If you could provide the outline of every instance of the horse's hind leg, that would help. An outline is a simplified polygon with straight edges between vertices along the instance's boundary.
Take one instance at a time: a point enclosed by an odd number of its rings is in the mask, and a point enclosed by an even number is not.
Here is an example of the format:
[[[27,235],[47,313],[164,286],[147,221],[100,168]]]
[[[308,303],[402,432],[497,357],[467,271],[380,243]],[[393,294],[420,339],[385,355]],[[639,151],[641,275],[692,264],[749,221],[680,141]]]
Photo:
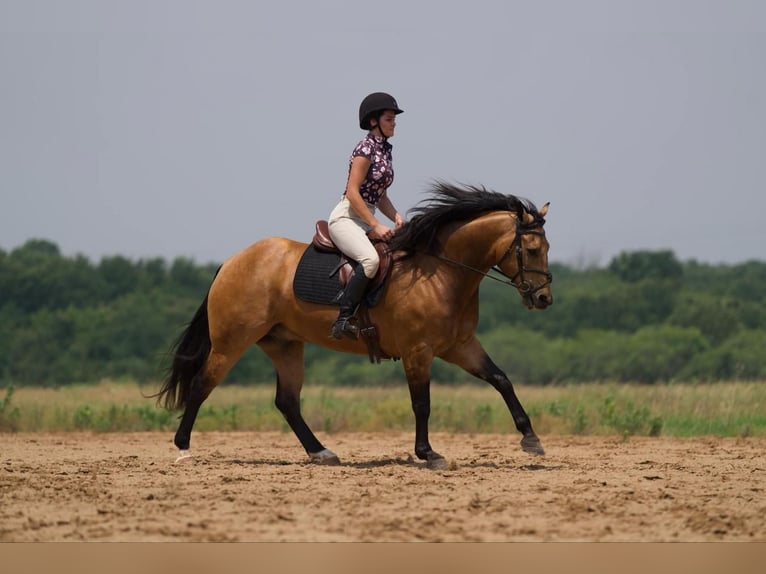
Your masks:
[[[302,416],[300,409],[300,398],[304,377],[304,343],[299,341],[285,341],[270,339],[258,341],[258,345],[267,354],[274,364],[277,375],[277,383],[275,405],[282,414],[308,454],[311,460],[321,464],[336,465],[340,463],[338,457],[331,451],[325,448],[312,431]]]
[[[226,354],[218,352],[214,349],[210,352],[202,372],[195,376],[190,385],[190,391],[180,423],[174,438],[174,443],[179,450],[178,462],[190,457],[189,452],[192,429],[198,414],[200,407],[216,386],[220,383],[231,368],[241,356],[246,347],[234,351]]]
[[[477,339],[473,338],[466,344],[441,357],[445,360],[461,367],[469,373],[489,383],[500,393],[509,409],[517,429],[523,436],[521,443],[522,449],[526,452],[540,455],[544,454],[544,450],[539,439],[533,429],[530,418],[525,411],[516,395],[511,382],[506,375],[490,358]]]

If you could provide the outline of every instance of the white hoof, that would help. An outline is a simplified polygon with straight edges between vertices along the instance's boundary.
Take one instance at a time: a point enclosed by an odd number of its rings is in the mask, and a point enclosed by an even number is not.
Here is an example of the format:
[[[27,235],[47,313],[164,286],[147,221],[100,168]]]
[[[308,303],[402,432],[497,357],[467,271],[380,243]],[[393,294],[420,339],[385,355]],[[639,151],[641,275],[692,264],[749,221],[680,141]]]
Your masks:
[[[309,453],[310,459],[312,462],[316,462],[320,464],[327,465],[339,465],[340,461],[335,453],[328,449],[325,449],[316,453]]]
[[[175,463],[181,463],[191,459],[192,456],[189,450],[179,450],[179,456],[176,458]]]

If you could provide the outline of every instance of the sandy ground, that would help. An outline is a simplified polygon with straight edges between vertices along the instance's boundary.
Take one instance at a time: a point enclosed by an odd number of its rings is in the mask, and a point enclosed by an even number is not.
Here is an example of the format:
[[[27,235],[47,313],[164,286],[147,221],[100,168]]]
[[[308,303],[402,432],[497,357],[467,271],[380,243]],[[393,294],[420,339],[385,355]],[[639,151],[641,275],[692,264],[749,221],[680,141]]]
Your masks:
[[[319,438],[341,458],[341,466],[330,467],[311,464],[292,433],[195,433],[192,438],[193,458],[176,465],[171,433],[59,434],[0,434],[0,541],[623,541],[766,541],[766,439],[674,439],[666,438],[542,437],[547,453],[541,457],[522,453],[516,435],[478,435],[432,434],[431,444],[451,462],[449,470],[431,471],[412,457],[413,433],[338,434]]]

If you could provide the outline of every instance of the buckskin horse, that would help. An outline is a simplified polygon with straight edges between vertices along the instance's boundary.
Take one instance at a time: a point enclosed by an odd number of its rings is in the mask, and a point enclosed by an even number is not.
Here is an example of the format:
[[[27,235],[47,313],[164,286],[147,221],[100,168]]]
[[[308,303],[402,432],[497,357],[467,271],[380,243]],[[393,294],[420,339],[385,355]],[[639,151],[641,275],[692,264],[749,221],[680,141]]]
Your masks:
[[[551,275],[548,269],[548,244],[543,227],[549,204],[538,210],[530,200],[473,186],[462,186],[436,181],[429,196],[410,211],[411,219],[397,230],[387,246],[393,261],[376,303],[363,311],[377,329],[379,349],[388,357],[401,359],[406,376],[415,420],[415,454],[430,468],[447,469],[447,461],[430,446],[428,431],[430,408],[430,370],[434,356],[456,365],[493,386],[503,398],[522,437],[520,446],[527,453],[544,454],[542,445],[506,374],[491,360],[476,337],[480,283],[486,275],[515,287],[527,309],[544,309],[552,304]],[[153,396],[168,409],[184,409],[173,441],[179,450],[179,461],[189,456],[191,432],[201,405],[245,351],[254,343],[271,359],[276,371],[276,405],[308,454],[310,460],[322,464],[340,464],[338,456],[320,442],[304,420],[299,405],[304,376],[304,345],[307,341],[341,352],[364,354],[369,352],[363,340],[329,338],[328,331],[337,314],[337,306],[308,302],[295,295],[296,270],[309,245],[285,238],[269,237],[253,244],[226,260],[219,269],[200,307],[171,350],[172,364],[159,392]]]

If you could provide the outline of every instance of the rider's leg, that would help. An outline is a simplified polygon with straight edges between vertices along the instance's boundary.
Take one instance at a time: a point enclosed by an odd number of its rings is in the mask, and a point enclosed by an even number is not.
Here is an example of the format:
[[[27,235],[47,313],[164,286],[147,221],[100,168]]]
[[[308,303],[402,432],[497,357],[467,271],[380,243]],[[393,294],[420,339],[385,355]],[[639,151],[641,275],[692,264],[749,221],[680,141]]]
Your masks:
[[[330,332],[330,336],[334,338],[339,339],[344,336],[354,339],[358,338],[358,328],[350,322],[363,298],[370,280],[365,274],[362,265],[358,264],[354,273],[345,288],[339,302],[340,308],[340,312],[338,317],[332,326]]]
[[[369,282],[376,274],[380,263],[379,255],[367,236],[365,225],[350,208],[350,203],[344,199],[333,212],[328,221],[329,233],[334,243],[344,254],[358,263],[355,272],[349,281],[340,299],[340,314],[329,334],[336,339],[345,336],[352,338],[358,338],[358,330],[348,321],[354,314],[363,297]]]

